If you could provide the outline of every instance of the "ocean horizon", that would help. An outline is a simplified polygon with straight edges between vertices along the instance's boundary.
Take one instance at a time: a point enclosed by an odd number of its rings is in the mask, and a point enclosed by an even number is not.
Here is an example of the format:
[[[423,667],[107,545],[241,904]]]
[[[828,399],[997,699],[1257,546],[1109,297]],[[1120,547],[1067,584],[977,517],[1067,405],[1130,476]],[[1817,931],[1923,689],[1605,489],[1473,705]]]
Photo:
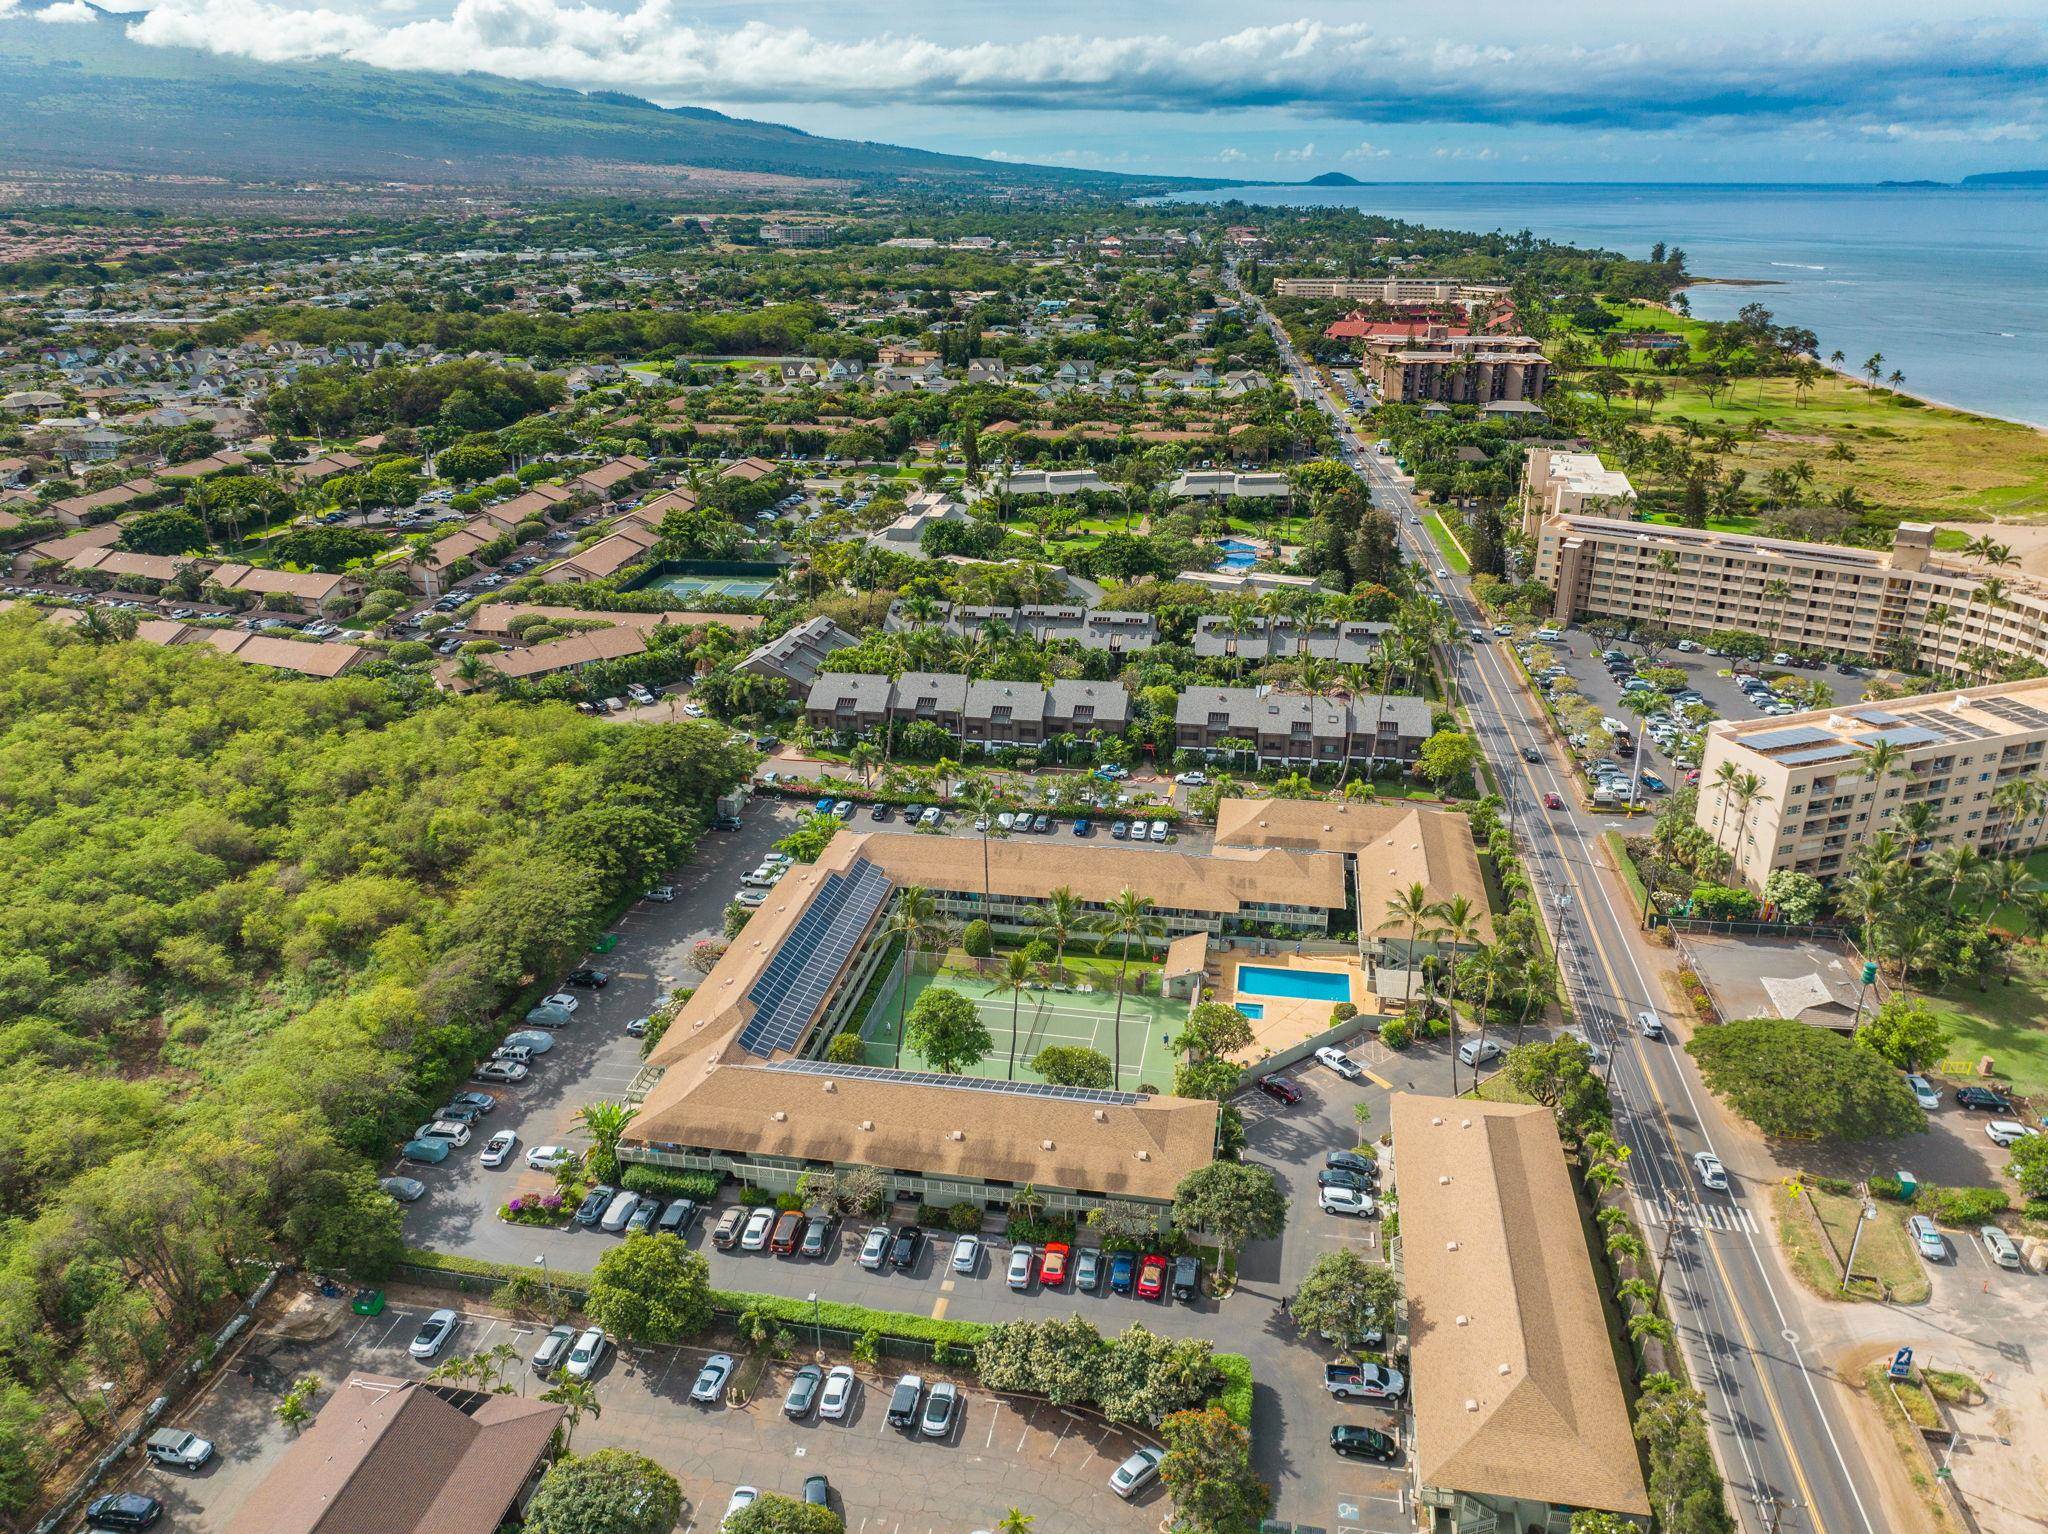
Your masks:
[[[1852,373],[1874,352],[1903,374],[1905,390],[1956,407],[2048,429],[2048,187],[1890,185],[1842,183],[1728,183],[1386,182],[1343,187],[1249,186],[1175,194],[1163,200],[1352,208],[1430,226],[1482,233],[1527,230],[1541,238],[1644,257],[1658,240],[1686,251],[1688,273],[1705,284],[1687,290],[1692,314],[1712,321],[1732,318],[1746,303],[1761,302],[1781,321],[1814,330],[1822,357],[1841,349]]]

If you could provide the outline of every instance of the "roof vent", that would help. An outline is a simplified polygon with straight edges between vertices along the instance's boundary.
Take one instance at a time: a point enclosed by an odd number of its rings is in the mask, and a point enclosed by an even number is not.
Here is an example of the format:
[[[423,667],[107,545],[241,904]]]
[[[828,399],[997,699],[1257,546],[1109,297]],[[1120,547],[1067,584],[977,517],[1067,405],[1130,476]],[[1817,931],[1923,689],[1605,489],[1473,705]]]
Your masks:
[[[949,1132],[949,1139],[956,1142],[964,1140],[964,1131],[957,1129],[955,1129]]]
[[[1093,1117],[1096,1122],[1107,1122],[1107,1117],[1106,1111],[1100,1108],[1094,1110]]]
[[[1465,1315],[1461,1314],[1455,1317],[1455,1324],[1461,1328],[1469,1324],[1469,1318]]]
[[[1141,1149],[1136,1152],[1136,1159],[1143,1161],[1150,1161],[1149,1150]]]
[[[1464,1403],[1465,1410],[1471,1413],[1476,1413],[1479,1408],[1479,1403],[1474,1399],[1468,1397]]]
[[[1446,1243],[1445,1251],[1450,1252],[1457,1252],[1460,1248],[1460,1243],[1455,1240],[1451,1240]]]
[[[1049,1139],[1041,1141],[1041,1149],[1049,1152],[1055,1149],[1055,1142]]]
[[[1503,1377],[1510,1375],[1511,1371],[1511,1367],[1508,1363],[1504,1362],[1498,1365],[1497,1373]]]
[[[1447,1186],[1451,1181],[1449,1174],[1440,1174],[1439,1179],[1440,1186]]]
[[[771,1117],[774,1122],[785,1122],[788,1116],[786,1111],[778,1109],[772,1113]]]
[[[1469,1117],[1460,1120],[1460,1128],[1471,1128],[1473,1122]]]
[[[862,1120],[859,1127],[864,1131],[872,1131],[874,1128],[874,1121],[870,1120]]]
[[[1444,1119],[1440,1116],[1433,1116],[1431,1120],[1432,1126],[1441,1127],[1444,1123]]]
[[[836,1082],[828,1079],[824,1082],[822,1090],[827,1093],[836,1093]]]

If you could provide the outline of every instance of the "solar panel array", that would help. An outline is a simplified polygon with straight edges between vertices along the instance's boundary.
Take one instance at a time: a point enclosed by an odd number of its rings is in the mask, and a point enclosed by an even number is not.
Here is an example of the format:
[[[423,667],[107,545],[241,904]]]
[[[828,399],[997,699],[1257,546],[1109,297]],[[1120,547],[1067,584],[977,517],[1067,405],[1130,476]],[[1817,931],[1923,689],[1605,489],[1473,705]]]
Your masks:
[[[1137,1105],[1147,1100],[1142,1094],[959,1075],[894,1070],[878,1066],[834,1064],[830,1062],[792,1059],[770,1063],[768,1069],[842,1080],[873,1080],[1106,1105]]]
[[[1970,699],[1970,706],[2027,729],[2048,729],[2048,714],[2030,704],[2003,697]]]
[[[847,875],[830,874],[747,995],[756,1012],[740,1036],[741,1047],[759,1056],[794,1048],[841,974],[854,948],[891,889],[887,876],[863,859]]]
[[[1901,723],[1876,731],[1860,739],[1871,742],[1885,741],[1900,747],[1937,743],[1944,739],[1942,733],[1919,723]]]
[[[1742,743],[1749,748],[1764,752],[1771,752],[1792,747],[1812,745],[1833,741],[1835,737],[1832,731],[1811,726],[1794,726],[1742,737]]]
[[[1846,760],[1858,757],[1860,753],[1853,747],[1836,743],[1789,752],[1775,759],[1779,762],[1786,765],[1803,765],[1832,760]]]

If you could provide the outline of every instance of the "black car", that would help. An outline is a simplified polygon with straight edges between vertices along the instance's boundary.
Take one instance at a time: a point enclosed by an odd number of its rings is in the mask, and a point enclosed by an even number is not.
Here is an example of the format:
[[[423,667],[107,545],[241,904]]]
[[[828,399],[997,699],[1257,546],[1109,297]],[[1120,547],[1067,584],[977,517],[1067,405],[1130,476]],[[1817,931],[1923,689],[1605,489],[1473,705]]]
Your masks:
[[[1393,1464],[1399,1457],[1399,1446],[1389,1434],[1362,1425],[1346,1424],[1331,1427],[1330,1442],[1333,1450],[1342,1456]]]
[[[893,817],[893,807],[885,803],[877,803],[871,807],[870,814],[871,820],[878,823],[890,821]]]
[[[782,744],[781,739],[773,734],[764,734],[755,737],[753,743],[756,749],[764,751],[771,751],[779,748]]]
[[[122,1492],[103,1496],[93,1501],[86,1510],[87,1523],[94,1529],[125,1530],[141,1530],[151,1528],[162,1517],[163,1505],[155,1499],[136,1492]]]
[[[891,1243],[889,1258],[891,1265],[900,1270],[909,1270],[914,1267],[922,1248],[925,1234],[916,1225],[907,1225],[896,1232]]]
[[[802,1256],[807,1258],[822,1259],[827,1255],[839,1222],[837,1217],[828,1213],[817,1213],[809,1216],[804,1229],[799,1249]]]
[[[1326,1169],[1350,1172],[1370,1184],[1376,1184],[1379,1177],[1378,1164],[1372,1159],[1351,1151],[1337,1151],[1327,1154],[1325,1163]]]
[[[433,1118],[437,1120],[456,1122],[468,1125],[474,1125],[486,1111],[473,1103],[464,1101],[458,1098],[435,1111]]]
[[[575,1215],[575,1223],[588,1227],[596,1227],[618,1192],[616,1188],[606,1185],[598,1185],[589,1192]]]
[[[2001,1094],[1988,1088],[1976,1086],[1966,1086],[1956,1090],[1957,1105],[1967,1111],[1986,1111],[2010,1115],[2014,1111],[2011,1102]]]
[[[1303,1096],[1302,1090],[1287,1078],[1276,1076],[1266,1076],[1258,1079],[1256,1083],[1258,1090],[1283,1103],[1291,1105],[1300,1102]]]
[[[1534,746],[1523,746],[1520,753],[1524,761],[1532,763],[1540,763],[1542,759],[1542,753]]]
[[[590,968],[580,968],[570,973],[565,980],[565,984],[579,988],[602,989],[608,985],[611,977],[608,972]]]
[[[1322,1188],[1336,1187],[1350,1189],[1356,1191],[1367,1191],[1367,1183],[1365,1178],[1356,1172],[1340,1168],[1326,1167],[1318,1173],[1318,1186]]]
[[[814,1475],[807,1478],[803,1487],[802,1500],[808,1504],[829,1508],[831,1504],[831,1488],[827,1477],[823,1475]]]
[[[686,1235],[700,1211],[696,1202],[688,1198],[677,1198],[663,1211],[655,1226],[656,1234]]]
[[[743,827],[739,816],[721,815],[716,817],[712,823],[712,830],[726,832],[737,832]]]

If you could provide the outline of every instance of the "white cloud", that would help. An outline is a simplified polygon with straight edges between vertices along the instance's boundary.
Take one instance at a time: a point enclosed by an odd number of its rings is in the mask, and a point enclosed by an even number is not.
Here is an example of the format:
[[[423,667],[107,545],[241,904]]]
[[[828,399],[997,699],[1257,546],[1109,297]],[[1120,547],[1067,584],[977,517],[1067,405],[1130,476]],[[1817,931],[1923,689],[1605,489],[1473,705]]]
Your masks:
[[[1316,157],[1316,147],[1312,142],[1295,149],[1284,149],[1276,150],[1272,157],[1275,162],[1290,163],[1299,163],[1311,161]]]
[[[62,2],[31,13],[36,21],[55,24],[91,24],[96,18],[93,7],[84,0],[62,0]]]
[[[1390,157],[1391,151],[1383,147],[1376,146],[1371,141],[1361,141],[1358,145],[1344,151],[1340,158],[1349,161],[1384,158]]]
[[[1241,163],[1249,158],[1242,150],[1235,147],[1224,147],[1214,158],[1221,163]]]
[[[1565,39],[1520,45],[1397,35],[1363,22],[1285,21],[1207,37],[1063,34],[951,44],[891,31],[842,40],[765,19],[723,29],[703,24],[687,0],[629,0],[617,11],[590,0],[455,0],[449,10],[410,21],[278,0],[165,0],[132,28],[136,39],[275,61],[341,56],[391,68],[487,72],[561,85],[640,92],[666,102],[790,103],[1053,112],[1076,109],[1167,113],[1288,108],[1351,121],[1561,125],[1577,132],[1718,124],[1780,128],[1826,114],[1853,134],[1860,125],[1977,126],[1992,112],[2020,123],[2048,122],[2048,29],[2032,21],[1934,23],[1800,35],[1732,29],[1717,41],[1681,36],[1580,45]]]

